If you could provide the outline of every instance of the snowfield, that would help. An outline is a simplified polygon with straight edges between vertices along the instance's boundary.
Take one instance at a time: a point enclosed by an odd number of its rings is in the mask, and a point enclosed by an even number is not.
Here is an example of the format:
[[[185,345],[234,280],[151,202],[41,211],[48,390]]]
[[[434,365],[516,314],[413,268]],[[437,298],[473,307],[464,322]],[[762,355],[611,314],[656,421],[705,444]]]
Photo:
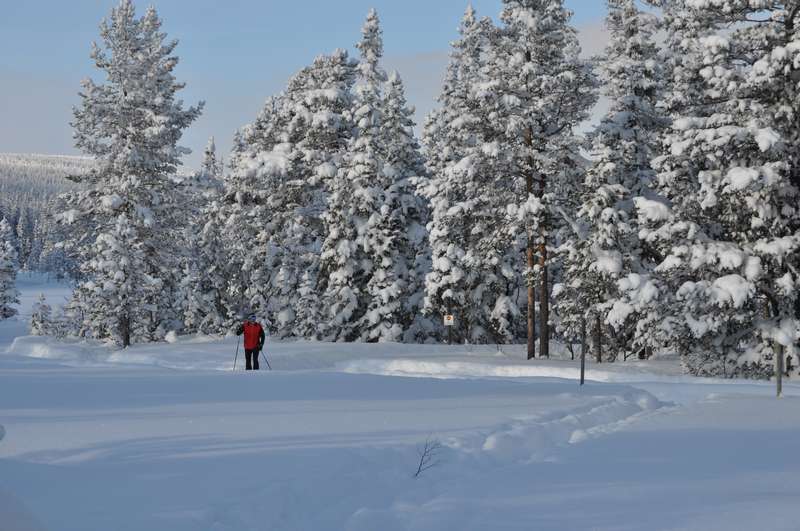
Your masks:
[[[349,531],[442,530],[795,530],[800,440],[800,386],[790,381],[779,401],[770,383],[692,378],[682,375],[675,359],[588,366],[586,387],[578,387],[578,363],[565,359],[525,362],[520,348],[334,344],[268,341],[267,352],[274,371],[244,373],[241,351],[235,373],[232,368],[237,338],[181,338],[176,342],[115,351],[100,345],[25,336],[26,309],[42,289],[53,303],[69,289],[28,278],[20,282],[24,300],[21,319],[0,322],[0,426],[0,531],[214,530],[345,530]],[[415,478],[426,441],[435,447],[428,468]]]

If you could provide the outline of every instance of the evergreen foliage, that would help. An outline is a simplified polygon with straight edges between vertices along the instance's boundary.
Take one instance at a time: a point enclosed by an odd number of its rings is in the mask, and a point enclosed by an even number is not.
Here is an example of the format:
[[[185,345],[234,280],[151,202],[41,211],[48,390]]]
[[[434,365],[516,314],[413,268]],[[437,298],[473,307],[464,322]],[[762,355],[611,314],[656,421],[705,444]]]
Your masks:
[[[46,301],[45,294],[41,293],[37,301],[33,306],[30,323],[30,334],[35,336],[54,335],[58,335],[54,329],[53,322],[52,309]]]
[[[498,31],[488,18],[478,20],[471,6],[465,13],[460,26],[461,39],[454,42],[442,92],[439,98],[440,108],[428,118],[424,135],[430,178],[421,189],[422,195],[430,201],[431,220],[428,226],[431,251],[431,269],[426,278],[426,310],[438,319],[451,313],[455,318],[454,334],[457,341],[475,343],[510,342],[518,335],[513,323],[520,312],[516,298],[519,268],[514,265],[514,235],[505,229],[505,216],[510,192],[504,166],[508,163],[500,149],[503,133],[492,118],[491,99],[494,93],[486,89],[488,83],[486,61]]]
[[[658,192],[667,200],[666,204],[639,199],[640,216],[649,223],[641,236],[661,252],[662,259],[656,268],[657,281],[668,288],[675,303],[671,314],[677,325],[669,339],[669,346],[682,353],[688,370],[694,374],[765,376],[771,375],[776,351],[795,356],[800,329],[796,315],[800,229],[797,132],[798,79],[793,60],[798,40],[795,28],[798,11],[776,1],[753,4],[730,0],[675,2],[670,6],[673,20],[693,22],[681,40],[680,55],[674,54],[676,75],[672,101],[683,99],[689,103],[672,107],[672,126],[663,139],[663,152],[655,161]]]
[[[136,18],[132,0],[122,0],[100,27],[103,46],[93,45],[91,56],[97,67],[104,71],[106,82],[98,85],[90,79],[84,80],[80,106],[73,109],[76,146],[95,158],[95,166],[78,180],[85,188],[69,193],[65,199],[69,208],[59,219],[71,228],[68,249],[79,262],[86,278],[75,294],[77,304],[84,306],[85,329],[94,337],[113,340],[125,347],[133,341],[161,339],[175,324],[175,257],[172,249],[163,245],[166,236],[175,226],[180,207],[176,202],[176,184],[172,178],[180,164],[180,157],[188,151],[177,144],[184,129],[200,115],[202,105],[185,109],[176,94],[184,85],[176,81],[172,72],[179,61],[174,53],[178,41],[167,41],[156,12],[152,7],[140,18]]]
[[[13,316],[17,295],[13,282],[18,267],[68,272],[79,281],[61,319],[40,299],[32,318],[32,333],[68,334],[127,344],[163,339],[168,332],[219,334],[228,333],[243,314],[255,313],[276,337],[339,341],[442,341],[441,315],[455,315],[454,340],[471,343],[528,341],[528,356],[548,356],[552,328],[569,344],[592,337],[598,362],[677,351],[691,374],[769,377],[777,354],[797,358],[800,335],[800,170],[800,137],[796,127],[800,86],[800,8],[779,0],[645,0],[655,9],[643,10],[635,0],[607,0],[610,41],[596,66],[581,58],[577,35],[563,0],[503,0],[499,26],[468,8],[453,44],[438,107],[425,120],[421,150],[400,74],[385,72],[380,18],[370,10],[353,60],[344,49],[318,57],[290,79],[284,91],[268,99],[254,121],[237,132],[226,169],[211,137],[198,172],[179,174],[182,131],[199,116],[202,106],[184,108],[173,72],[178,60],[153,8],[137,19],[131,0],[122,0],[101,27],[102,46],[93,46],[92,59],[106,77],[102,84],[85,80],[74,120],[76,145],[92,157],[60,171],[76,184],[43,181],[40,200],[13,179],[0,179],[0,190],[24,201],[1,199],[0,318]],[[599,82],[611,107],[585,139],[575,131],[594,106]],[[46,213],[60,210],[55,227]],[[55,189],[65,192],[57,203],[51,199]]]
[[[16,249],[14,247],[12,237],[12,232],[10,224],[3,218],[0,222],[0,320],[7,319],[16,315],[18,310],[13,306],[19,304],[19,293],[16,287],[17,259]]]
[[[595,329],[593,336],[607,344],[606,358],[627,357],[635,353],[644,355],[643,349],[654,346],[650,341],[655,325],[625,300],[625,295],[619,291],[620,282],[629,283],[650,271],[653,265],[640,246],[633,197],[652,197],[654,174],[650,162],[657,147],[658,133],[664,121],[656,107],[663,83],[655,37],[659,25],[654,15],[640,11],[634,0],[608,0],[607,26],[610,32],[610,41],[601,60],[599,71],[605,94],[610,102],[610,109],[591,135],[592,162],[582,187],[578,216],[585,230],[570,242],[574,247],[567,250],[565,278],[557,303],[564,303],[568,337],[577,337],[587,322]]]

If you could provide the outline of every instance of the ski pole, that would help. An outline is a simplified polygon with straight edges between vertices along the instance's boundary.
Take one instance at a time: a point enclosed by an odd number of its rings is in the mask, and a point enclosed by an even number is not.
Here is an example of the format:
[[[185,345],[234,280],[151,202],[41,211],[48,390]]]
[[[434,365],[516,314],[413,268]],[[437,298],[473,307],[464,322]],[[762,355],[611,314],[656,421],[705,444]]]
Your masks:
[[[272,370],[272,369],[266,356],[263,352],[262,350],[261,353],[267,366],[270,369],[268,370]]]
[[[239,343],[238,338],[237,340],[236,353],[234,363],[234,365],[232,370],[235,371],[237,359],[238,359]]]

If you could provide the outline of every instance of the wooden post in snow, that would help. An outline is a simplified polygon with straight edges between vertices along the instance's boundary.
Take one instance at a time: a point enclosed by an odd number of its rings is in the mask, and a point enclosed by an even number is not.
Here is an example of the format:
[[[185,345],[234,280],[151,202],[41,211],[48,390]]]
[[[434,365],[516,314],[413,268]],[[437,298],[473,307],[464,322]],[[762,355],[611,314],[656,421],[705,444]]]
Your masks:
[[[540,301],[540,357],[544,357],[549,358],[549,341],[550,337],[549,326],[549,294],[547,262],[547,252],[546,243],[540,244],[540,266],[541,270]]]
[[[599,312],[595,317],[595,354],[597,363],[602,363],[602,335],[601,318]]]
[[[779,399],[782,395],[782,380],[784,368],[783,369],[784,353],[784,346],[776,342],[775,341],[774,346],[776,359],[775,363],[776,383],[776,395]]]

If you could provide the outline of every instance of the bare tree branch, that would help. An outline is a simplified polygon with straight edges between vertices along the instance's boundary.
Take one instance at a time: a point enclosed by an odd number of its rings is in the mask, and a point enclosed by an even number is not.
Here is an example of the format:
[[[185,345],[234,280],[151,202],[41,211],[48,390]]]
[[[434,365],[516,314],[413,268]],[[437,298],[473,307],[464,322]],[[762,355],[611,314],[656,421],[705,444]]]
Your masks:
[[[413,476],[414,478],[418,478],[422,473],[440,464],[439,454],[444,447],[439,440],[428,437],[425,442],[424,445],[418,448],[419,460],[418,467]]]

